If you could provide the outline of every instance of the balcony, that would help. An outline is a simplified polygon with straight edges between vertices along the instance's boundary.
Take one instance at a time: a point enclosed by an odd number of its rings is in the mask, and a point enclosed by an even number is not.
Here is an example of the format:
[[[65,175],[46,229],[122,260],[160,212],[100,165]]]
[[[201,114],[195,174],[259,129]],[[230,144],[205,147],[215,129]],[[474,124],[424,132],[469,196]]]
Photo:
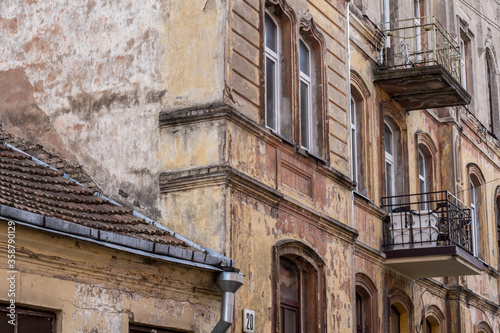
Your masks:
[[[386,36],[386,45],[381,66],[374,71],[374,82],[397,102],[408,111],[420,109],[444,107],[458,105],[465,105],[470,103],[471,97],[461,83],[462,68],[460,49],[453,39],[434,17],[421,17],[395,22],[381,24],[381,29]]]
[[[482,263],[474,254],[473,232],[471,210],[457,198],[447,191],[423,193],[382,198],[382,206],[387,210],[387,215],[384,219],[384,249],[386,256],[386,265],[404,274],[415,278],[472,275],[480,274],[483,267]]]

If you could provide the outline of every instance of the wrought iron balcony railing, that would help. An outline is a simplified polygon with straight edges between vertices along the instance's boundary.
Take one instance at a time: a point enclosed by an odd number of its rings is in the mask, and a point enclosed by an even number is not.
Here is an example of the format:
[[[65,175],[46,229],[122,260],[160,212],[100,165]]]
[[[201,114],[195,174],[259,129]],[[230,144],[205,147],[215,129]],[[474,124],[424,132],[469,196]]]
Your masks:
[[[388,197],[382,198],[382,205],[387,211],[387,215],[384,221],[384,250],[412,249],[427,247],[450,246],[458,246],[472,255],[473,251],[472,228],[472,217],[470,208],[453,195],[447,191],[434,192]]]
[[[460,48],[451,36],[441,24],[433,17],[420,17],[394,22],[380,23],[380,29],[386,34],[386,47],[383,60],[382,68],[391,69],[395,69],[435,65],[442,65],[452,76],[457,82],[461,83],[461,57]]]

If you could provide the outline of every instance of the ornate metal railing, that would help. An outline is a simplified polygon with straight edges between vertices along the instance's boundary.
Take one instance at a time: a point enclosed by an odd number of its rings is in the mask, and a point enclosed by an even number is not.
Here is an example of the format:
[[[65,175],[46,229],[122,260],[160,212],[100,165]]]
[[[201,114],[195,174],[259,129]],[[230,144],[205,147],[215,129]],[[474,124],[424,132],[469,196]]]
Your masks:
[[[460,48],[451,36],[441,24],[433,17],[420,17],[394,22],[381,23],[379,26],[386,36],[386,46],[384,53],[382,67],[389,68],[405,68],[434,65],[441,65],[459,82],[461,82],[461,59]]]
[[[472,217],[470,208],[453,195],[447,191],[440,191],[382,198],[382,205],[388,213],[384,219],[384,248],[388,250],[457,245],[472,254],[473,250],[472,227]]]

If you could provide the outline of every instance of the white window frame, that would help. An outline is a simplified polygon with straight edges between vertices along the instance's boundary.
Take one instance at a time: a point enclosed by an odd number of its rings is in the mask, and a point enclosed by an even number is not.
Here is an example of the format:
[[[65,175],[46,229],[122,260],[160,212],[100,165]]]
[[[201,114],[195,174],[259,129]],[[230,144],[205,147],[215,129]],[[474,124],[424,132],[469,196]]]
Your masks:
[[[471,232],[472,234],[473,255],[478,257],[479,253],[479,245],[480,247],[479,238],[479,218],[478,220],[479,214],[476,200],[477,198],[477,192],[476,187],[472,181],[470,181],[470,200],[472,224]]]
[[[306,48],[308,52],[308,69],[309,75],[301,71],[300,66],[300,57],[299,60],[299,69],[300,75],[299,90],[300,92],[300,83],[304,83],[307,87],[307,108],[306,112],[307,120],[307,124],[306,133],[307,137],[308,147],[303,145],[302,134],[301,132],[301,147],[307,150],[311,150],[312,144],[312,81],[311,77],[312,71],[311,50],[308,44],[301,38],[299,38],[299,58],[300,56],[300,42],[302,42]],[[300,103],[300,111],[301,115],[300,119],[302,119],[302,103]],[[302,130],[302,126],[300,126],[300,130]],[[302,98],[302,96],[299,97]]]
[[[420,54],[422,50],[422,37],[421,22],[420,18],[422,14],[421,12],[420,14],[420,1],[423,1],[421,0],[414,0],[414,13],[415,15],[414,20],[416,37],[415,42],[416,42],[415,49],[416,61],[419,62],[422,60],[422,54]]]
[[[385,159],[385,163],[384,167],[386,171],[386,175],[385,184],[387,190],[387,170],[386,165],[387,163],[391,165],[391,184],[389,184],[391,188],[391,195],[392,197],[396,195],[395,176],[395,171],[394,154],[395,152],[394,147],[395,149],[394,140],[394,131],[390,125],[386,122],[385,121],[384,125],[387,126],[391,133],[391,137],[389,143],[391,147],[392,154],[391,154],[385,150],[385,140],[387,139],[384,134],[384,143]],[[392,204],[392,199],[390,203],[388,204]],[[388,196],[388,193],[385,194]],[[385,129],[384,132],[385,134]]]
[[[461,37],[460,42],[461,62],[461,84],[464,89],[467,89],[467,79],[466,60],[465,50],[466,48],[465,42]]]
[[[265,31],[265,38],[264,42],[265,50],[265,66],[267,66],[267,59],[271,60],[275,64],[274,77],[274,93],[273,98],[274,102],[274,124],[274,128],[267,123],[267,115],[268,111],[267,104],[267,93],[268,89],[267,84],[267,78],[266,76],[265,79],[266,86],[265,93],[265,123],[266,127],[277,133],[280,133],[280,93],[281,89],[280,84],[281,62],[280,64],[281,52],[281,31],[280,26],[277,19],[273,15],[266,10],[264,20],[268,16],[272,20],[276,27],[276,52],[267,47],[266,40],[267,31]],[[265,75],[267,76],[267,67],[265,68]]]
[[[358,149],[357,136],[357,119],[356,115],[357,111],[356,102],[352,97],[351,99],[350,121],[351,137],[351,146],[352,144],[351,150],[352,166],[351,164],[352,170],[352,179],[356,182],[356,186],[354,190],[357,191],[358,189],[358,166],[357,153]]]
[[[418,155],[417,166],[418,170],[419,186],[420,200],[422,201],[420,205],[420,209],[423,210],[427,210],[428,207],[428,203],[423,203],[428,200],[427,194],[422,194],[428,192],[428,186],[429,188],[427,170],[426,171],[427,166],[427,161],[426,157],[420,149],[418,151]],[[420,168],[420,161],[422,161],[423,169],[421,175]],[[421,182],[423,182],[423,188],[421,188]]]

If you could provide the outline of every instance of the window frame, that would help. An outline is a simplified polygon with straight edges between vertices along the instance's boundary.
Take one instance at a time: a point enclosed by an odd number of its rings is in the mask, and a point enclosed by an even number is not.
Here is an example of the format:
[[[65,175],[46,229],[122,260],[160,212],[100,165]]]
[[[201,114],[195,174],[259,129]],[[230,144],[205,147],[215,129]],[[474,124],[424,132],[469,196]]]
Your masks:
[[[396,189],[395,182],[396,184],[395,160],[394,155],[395,151],[394,136],[394,131],[391,125],[386,121],[384,121],[384,151],[385,161],[384,165],[385,171],[385,189],[386,193],[385,194],[386,197],[392,197],[396,196]],[[390,135],[389,145],[392,152],[388,152],[386,148],[386,143],[387,139],[386,134],[385,128],[387,127],[389,129]],[[387,170],[387,164],[391,165],[390,175],[388,179],[389,172]],[[389,187],[391,192],[388,194]],[[391,183],[389,185],[389,178]]]
[[[264,26],[266,27],[266,20],[268,16],[269,18],[276,28],[276,52],[271,49],[267,46],[267,28],[265,28],[264,39],[264,51],[265,59],[264,63],[265,91],[265,96],[264,100],[265,104],[265,126],[276,133],[280,133],[281,103],[281,71],[282,43],[282,30],[277,18],[267,10],[265,10],[264,19]],[[274,123],[271,127],[268,123],[268,89],[269,89],[267,77],[267,60],[272,61],[275,65],[274,72],[274,76],[273,103],[274,101],[273,116]]]
[[[312,117],[313,109],[312,96],[313,92],[312,71],[312,52],[311,48],[305,40],[301,36],[298,43],[299,55],[299,99],[300,127],[300,146],[309,152],[311,150],[311,146],[313,142],[312,133]],[[307,69],[309,74],[304,73],[300,65],[301,63],[301,44],[304,45],[307,51]],[[307,88],[307,92],[306,111],[303,110],[302,99],[303,99],[301,85],[304,84]],[[303,113],[305,113],[305,117],[307,121],[306,130],[307,140],[304,140],[303,126],[302,122],[303,122],[304,117]],[[307,141],[307,146],[304,145],[304,141]]]
[[[300,270],[300,286],[301,304],[307,304],[307,312],[305,306],[301,306],[300,321],[301,326],[298,332],[306,332],[306,327],[308,333],[318,333],[326,331],[326,315],[325,310],[327,305],[326,298],[326,279],[324,270],[325,264],[319,255],[313,250],[303,243],[289,239],[285,239],[277,242],[273,249],[273,270],[272,279],[274,288],[272,293],[273,301],[272,310],[274,315],[272,317],[272,325],[274,333],[280,333],[280,322],[281,318],[280,313],[280,281],[279,276],[280,262],[280,258],[285,258],[292,261]]]
[[[374,333],[379,331],[378,322],[377,289],[371,278],[364,273],[358,272],[355,276],[355,294],[360,296],[362,312],[361,315],[362,322],[361,327],[356,327],[357,332],[361,329],[361,333]],[[356,311],[356,319],[359,317]]]
[[[27,315],[37,317],[41,317],[46,318],[51,320],[51,333],[56,333],[56,320],[57,318],[56,313],[50,311],[38,310],[28,308],[16,303],[16,313],[14,329],[14,333],[18,332],[19,326],[20,315]],[[9,313],[7,306],[3,302],[0,306],[0,313]],[[7,320],[7,318],[4,319]]]
[[[358,107],[355,99],[351,94],[350,118],[351,150],[351,156],[352,180],[356,183],[354,191],[358,192],[358,185],[359,181],[358,179],[359,175],[358,154],[358,150],[360,149],[357,138],[358,134],[358,121],[357,117]]]
[[[389,318],[388,323],[388,332],[393,333],[407,333],[412,332],[413,318],[413,304],[411,300],[407,294],[400,290],[396,289],[392,290],[388,293]],[[393,321],[392,315],[393,309],[397,311],[398,317],[398,328],[397,332],[393,332],[392,327]],[[408,325],[401,321],[406,320]]]

